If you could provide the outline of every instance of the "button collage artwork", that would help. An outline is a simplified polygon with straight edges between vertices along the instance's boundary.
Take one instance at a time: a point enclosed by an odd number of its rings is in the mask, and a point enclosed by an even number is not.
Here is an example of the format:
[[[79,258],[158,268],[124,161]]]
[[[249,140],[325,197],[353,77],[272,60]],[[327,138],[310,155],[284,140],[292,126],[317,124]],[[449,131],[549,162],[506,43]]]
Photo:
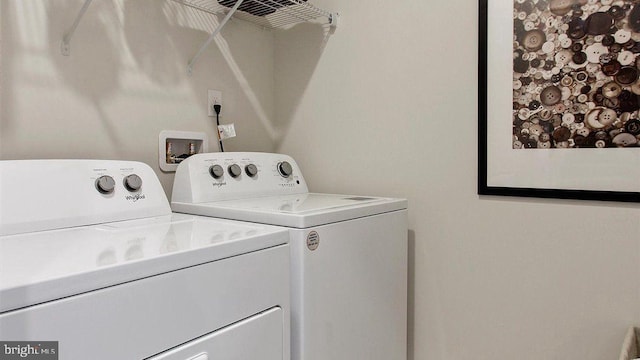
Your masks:
[[[631,0],[514,0],[513,89],[513,149],[587,148],[615,148],[640,146],[640,7],[640,2]]]

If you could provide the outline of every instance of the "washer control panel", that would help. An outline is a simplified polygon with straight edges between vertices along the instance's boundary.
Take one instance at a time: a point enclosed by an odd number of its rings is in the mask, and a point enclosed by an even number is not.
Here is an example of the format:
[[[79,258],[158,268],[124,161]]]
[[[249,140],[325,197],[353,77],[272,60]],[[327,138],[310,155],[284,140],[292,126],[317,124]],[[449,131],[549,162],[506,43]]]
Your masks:
[[[164,215],[171,213],[165,193],[154,171],[147,164],[129,161],[91,160],[18,160],[0,162],[0,236],[24,232],[45,230]],[[26,194],[15,189],[28,189]],[[39,179],[47,179],[46,183]]]
[[[300,169],[292,157],[282,154],[237,152],[197,154],[186,159],[178,166],[174,183],[172,201],[177,202],[196,203],[245,198],[251,197],[285,195],[307,193],[308,189]]]

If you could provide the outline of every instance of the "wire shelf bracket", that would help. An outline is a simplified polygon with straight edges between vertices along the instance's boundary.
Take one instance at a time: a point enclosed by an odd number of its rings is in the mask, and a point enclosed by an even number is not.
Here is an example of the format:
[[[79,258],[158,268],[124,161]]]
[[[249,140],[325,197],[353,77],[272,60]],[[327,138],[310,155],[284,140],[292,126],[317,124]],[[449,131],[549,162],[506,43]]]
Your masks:
[[[192,75],[193,70],[193,66],[197,60],[214,39],[218,35],[222,29],[245,0],[238,0],[231,10],[226,15],[221,22],[204,43],[196,54],[189,62],[187,68],[187,74]]]
[[[93,0],[85,0],[85,1],[74,21],[70,28],[66,31],[61,42],[61,51],[62,55],[66,56],[70,56],[70,42],[73,35],[82,18]]]

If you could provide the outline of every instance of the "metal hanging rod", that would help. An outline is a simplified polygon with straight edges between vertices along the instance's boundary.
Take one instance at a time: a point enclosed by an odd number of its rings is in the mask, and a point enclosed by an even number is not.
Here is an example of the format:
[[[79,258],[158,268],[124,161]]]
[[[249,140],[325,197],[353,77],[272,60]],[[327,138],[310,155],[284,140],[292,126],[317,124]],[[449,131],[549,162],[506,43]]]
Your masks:
[[[77,27],[92,1],[93,0],[85,0],[85,1],[74,21],[70,28],[66,31],[63,37],[61,44],[61,51],[62,55],[66,56],[70,56],[70,41]]]

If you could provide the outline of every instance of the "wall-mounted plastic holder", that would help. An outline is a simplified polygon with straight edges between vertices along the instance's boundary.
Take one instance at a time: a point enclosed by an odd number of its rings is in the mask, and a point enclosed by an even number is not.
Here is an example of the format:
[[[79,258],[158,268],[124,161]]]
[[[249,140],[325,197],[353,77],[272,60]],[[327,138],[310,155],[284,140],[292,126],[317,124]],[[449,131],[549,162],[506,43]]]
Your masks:
[[[158,158],[160,169],[166,172],[175,172],[180,162],[189,156],[195,154],[208,152],[208,141],[205,133],[201,132],[173,131],[169,130],[162,130],[159,135]]]

